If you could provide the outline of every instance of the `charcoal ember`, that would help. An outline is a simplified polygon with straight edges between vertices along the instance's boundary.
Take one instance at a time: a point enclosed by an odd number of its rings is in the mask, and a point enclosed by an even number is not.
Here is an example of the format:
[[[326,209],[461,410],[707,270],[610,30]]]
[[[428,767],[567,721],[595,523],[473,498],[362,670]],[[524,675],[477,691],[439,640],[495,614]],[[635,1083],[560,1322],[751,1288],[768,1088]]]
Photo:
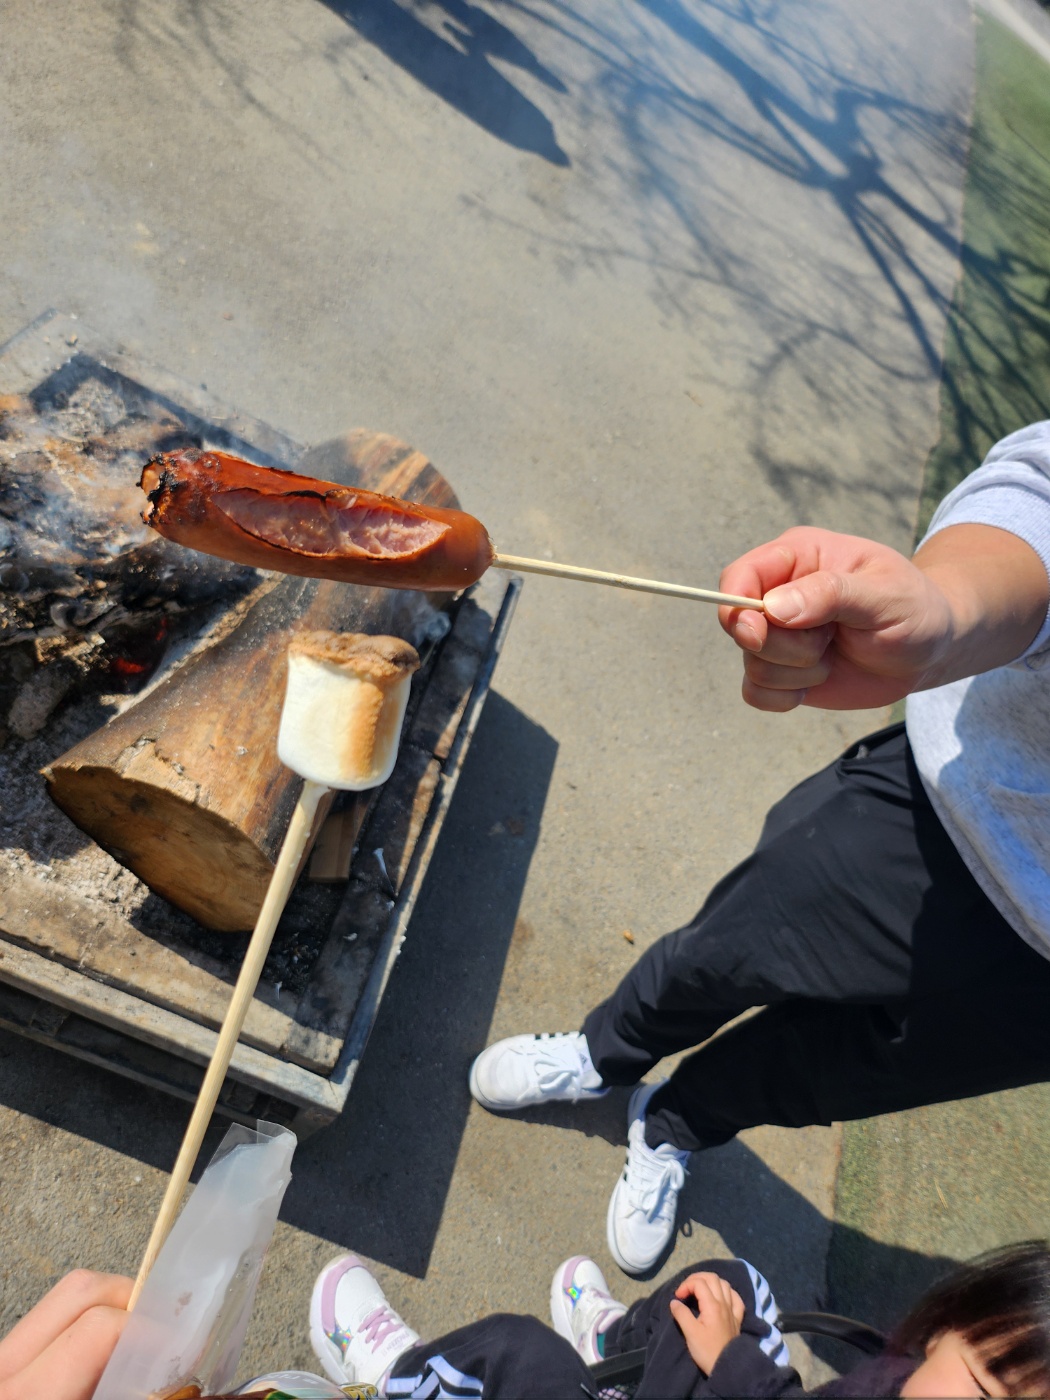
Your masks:
[[[194,628],[204,612],[235,600],[259,581],[257,571],[180,548],[150,531],[140,520],[143,500],[138,481],[143,462],[156,452],[196,441],[179,420],[116,378],[79,378],[67,392],[59,386],[49,397],[0,396],[0,744],[8,731],[25,740],[38,733],[66,698],[92,690],[129,691],[147,682],[170,642]]]

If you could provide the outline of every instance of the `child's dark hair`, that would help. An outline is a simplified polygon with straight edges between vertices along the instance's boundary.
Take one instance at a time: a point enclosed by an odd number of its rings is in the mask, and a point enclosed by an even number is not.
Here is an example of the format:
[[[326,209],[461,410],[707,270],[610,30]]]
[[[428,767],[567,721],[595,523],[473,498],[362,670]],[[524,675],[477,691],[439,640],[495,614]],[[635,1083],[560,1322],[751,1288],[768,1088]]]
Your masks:
[[[940,1333],[951,1330],[961,1334],[979,1355],[986,1368],[1012,1395],[1050,1395],[1050,1244],[1037,1239],[993,1250],[962,1266],[928,1292],[894,1332],[890,1345],[897,1352],[922,1355],[928,1343]]]

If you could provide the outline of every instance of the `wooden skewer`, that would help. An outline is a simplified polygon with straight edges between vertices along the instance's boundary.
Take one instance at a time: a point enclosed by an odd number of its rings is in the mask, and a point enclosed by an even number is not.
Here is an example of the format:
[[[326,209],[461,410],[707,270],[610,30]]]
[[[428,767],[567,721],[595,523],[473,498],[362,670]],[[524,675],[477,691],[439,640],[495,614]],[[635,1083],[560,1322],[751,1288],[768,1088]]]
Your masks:
[[[610,586],[702,601],[714,604],[748,608],[763,611],[764,607],[762,600],[684,585],[639,578],[587,568],[496,553],[492,562],[494,567],[604,584]]]
[[[127,1308],[134,1308],[147,1277],[173,1225],[256,988],[282,911],[287,901],[312,827],[318,803],[328,790],[327,786],[307,780],[292,815],[225,1017],[157,1217]]]

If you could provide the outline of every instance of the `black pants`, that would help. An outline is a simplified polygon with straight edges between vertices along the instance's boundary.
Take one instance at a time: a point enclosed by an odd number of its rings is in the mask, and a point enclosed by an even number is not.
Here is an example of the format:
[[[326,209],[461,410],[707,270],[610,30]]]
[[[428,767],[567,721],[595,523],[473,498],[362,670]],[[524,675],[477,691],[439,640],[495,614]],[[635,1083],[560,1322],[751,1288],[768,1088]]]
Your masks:
[[[576,1400],[595,1395],[595,1384],[587,1367],[570,1344],[536,1318],[497,1313],[432,1341],[418,1344],[395,1362],[385,1389],[391,1400],[450,1395],[485,1400]],[[744,1300],[746,1311],[741,1330],[778,1365],[788,1365],[784,1340],[772,1324],[777,1308],[765,1280],[741,1260],[720,1260],[692,1265],[633,1306],[605,1335],[607,1357],[642,1348],[646,1350],[643,1376],[634,1400],[672,1400],[702,1391],[697,1370],[668,1306],[680,1282],[693,1271],[714,1271],[727,1279]]]
[[[595,1066],[608,1084],[634,1084],[665,1055],[699,1045],[650,1101],[645,1134],[651,1147],[667,1141],[690,1151],[723,1143],[749,1126],[826,1124],[1050,1079],[1050,962],[1028,946],[1000,915],[973,879],[933,811],[914,764],[902,725],[874,734],[798,787],[770,811],[756,852],[716,885],[694,921],[651,946],[609,999],[589,1014],[583,1026]],[[709,1041],[723,1024],[756,1005],[765,1008]]]

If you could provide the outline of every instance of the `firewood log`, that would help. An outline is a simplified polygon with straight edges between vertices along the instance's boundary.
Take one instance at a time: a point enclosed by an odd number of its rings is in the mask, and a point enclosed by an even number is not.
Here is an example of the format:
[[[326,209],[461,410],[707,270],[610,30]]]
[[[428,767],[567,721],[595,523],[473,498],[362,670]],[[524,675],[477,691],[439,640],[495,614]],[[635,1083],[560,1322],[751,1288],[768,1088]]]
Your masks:
[[[275,745],[284,694],[287,642],[293,631],[318,628],[399,635],[417,645],[448,598],[285,576],[251,606],[238,625],[97,731],[43,769],[52,799],[83,830],[158,893],[207,927],[220,931],[246,931],[254,926],[302,780],[279,763]],[[299,467],[306,473],[428,504],[457,505],[451,486],[424,457],[393,438],[359,430],[307,452]]]

